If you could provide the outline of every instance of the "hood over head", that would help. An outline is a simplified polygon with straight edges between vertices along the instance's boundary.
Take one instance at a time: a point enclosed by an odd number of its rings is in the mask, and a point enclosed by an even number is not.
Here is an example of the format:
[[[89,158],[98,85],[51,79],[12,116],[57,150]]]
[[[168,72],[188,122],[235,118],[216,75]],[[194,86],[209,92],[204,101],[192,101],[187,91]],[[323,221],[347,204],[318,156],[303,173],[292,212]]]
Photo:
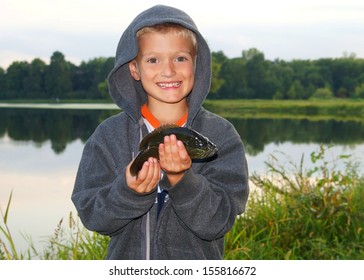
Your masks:
[[[172,7],[161,5],[157,5],[142,12],[134,19],[124,32],[121,37],[116,51],[115,64],[108,77],[109,92],[115,103],[122,109],[137,123],[141,117],[140,107],[147,102],[147,97],[140,81],[135,81],[130,73],[128,63],[136,57],[139,49],[138,42],[136,35],[137,31],[145,27],[163,23],[174,23],[179,24],[193,31],[196,35],[198,48],[195,71],[195,83],[192,92],[187,98],[189,105],[188,125],[190,125],[201,107],[210,89],[211,77],[211,55],[210,50],[205,40],[198,30],[194,22],[189,15],[182,11]]]

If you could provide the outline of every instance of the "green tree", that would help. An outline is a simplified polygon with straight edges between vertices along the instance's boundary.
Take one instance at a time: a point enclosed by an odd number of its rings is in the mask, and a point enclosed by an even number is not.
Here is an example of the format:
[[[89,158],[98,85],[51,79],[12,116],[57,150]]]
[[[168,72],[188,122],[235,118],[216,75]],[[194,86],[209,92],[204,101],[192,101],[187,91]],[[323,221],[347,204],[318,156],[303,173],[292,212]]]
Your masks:
[[[110,96],[108,88],[108,84],[106,80],[103,80],[105,81],[99,83],[98,86],[98,90],[100,94],[102,99],[110,99],[111,101],[111,96]]]
[[[31,62],[30,67],[29,74],[25,79],[24,85],[26,89],[25,93],[24,98],[45,98],[44,79],[45,71],[47,66],[46,65],[41,59],[37,58]]]
[[[355,87],[363,82],[361,79],[363,79],[364,67],[364,60],[355,58],[355,56],[346,57],[340,58],[333,60],[331,67],[332,71],[333,87],[333,92],[337,94],[341,88],[345,88],[348,94],[344,97],[349,97],[354,96]]]
[[[219,58],[214,56],[212,53],[212,78],[210,92],[215,95],[224,83],[224,81],[221,77],[220,79],[220,74],[222,66],[222,63],[219,62]]]
[[[245,62],[243,58],[233,58],[225,61],[222,65],[220,73],[220,78],[224,80],[224,82],[221,86],[218,92],[218,98],[228,99],[241,98],[250,98],[252,97],[247,85],[246,72]]]
[[[300,99],[300,96],[302,96],[304,91],[304,89],[300,81],[299,80],[295,80],[291,85],[289,91],[287,93],[287,98],[290,99]]]
[[[293,82],[294,72],[291,66],[286,62],[282,60],[276,60],[272,63],[270,72],[271,71],[273,78],[277,84],[277,88],[272,98],[277,99],[283,99],[286,97],[292,83]]]
[[[333,81],[332,68],[333,59],[329,58],[324,58],[326,59],[320,59],[315,62],[316,67],[317,66],[319,73],[322,78],[323,82],[324,81],[323,85],[328,86],[329,86],[332,90],[334,85]]]
[[[249,88],[253,94],[252,98],[262,98],[264,99],[272,97],[275,91],[274,84],[272,80],[268,80],[269,63],[265,59],[264,54],[255,48],[250,49],[242,52],[242,56],[246,63],[246,74],[247,84]]]
[[[0,99],[3,99],[3,95],[5,92],[5,71],[1,66],[0,69]]]
[[[65,59],[64,55],[60,52],[56,50],[51,57],[50,65],[47,67],[45,75],[45,88],[48,98],[65,98],[72,90],[72,85],[70,73],[70,65]]]
[[[30,66],[28,62],[24,61],[17,62],[17,61],[11,64],[8,68],[6,73],[5,84],[5,88],[3,97],[6,99],[16,99],[23,98],[26,94],[26,82],[28,78],[30,70]]]
[[[228,57],[222,52],[224,51],[220,51],[216,52],[213,52],[211,53],[212,57],[213,60],[218,63],[221,64],[225,63],[228,59]]]
[[[336,96],[340,98],[345,98],[349,96],[348,90],[345,88],[344,87],[340,87],[337,92]]]
[[[100,91],[99,84],[104,82],[106,79],[108,74],[111,70],[113,66],[114,62],[114,58],[96,58],[86,62],[82,62],[80,66],[72,73],[72,79],[74,94],[80,98],[84,98],[97,99],[103,98],[105,92]]]

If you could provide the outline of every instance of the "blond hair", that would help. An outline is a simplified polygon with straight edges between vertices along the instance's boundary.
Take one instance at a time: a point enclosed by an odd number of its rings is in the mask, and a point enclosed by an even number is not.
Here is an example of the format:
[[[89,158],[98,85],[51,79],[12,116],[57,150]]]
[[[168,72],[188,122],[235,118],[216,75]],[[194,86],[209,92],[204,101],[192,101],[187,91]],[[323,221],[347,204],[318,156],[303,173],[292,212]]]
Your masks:
[[[159,24],[152,26],[148,26],[141,29],[136,33],[137,38],[141,38],[143,36],[148,33],[154,32],[158,32],[165,33],[172,31],[175,35],[180,36],[183,38],[190,39],[192,43],[194,54],[195,56],[197,53],[197,43],[196,34],[192,31],[191,30],[186,28],[181,25],[173,23],[161,23],[163,24]]]

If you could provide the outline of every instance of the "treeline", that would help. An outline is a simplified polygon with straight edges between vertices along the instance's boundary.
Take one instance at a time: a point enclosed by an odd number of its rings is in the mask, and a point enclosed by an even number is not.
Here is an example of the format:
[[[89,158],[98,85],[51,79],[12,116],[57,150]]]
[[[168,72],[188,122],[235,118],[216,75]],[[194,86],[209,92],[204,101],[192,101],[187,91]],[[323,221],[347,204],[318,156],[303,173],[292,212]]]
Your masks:
[[[364,98],[364,59],[355,58],[355,55],[345,56],[341,58],[324,58],[316,60],[298,60],[286,61],[278,59],[273,61],[265,59],[264,54],[257,49],[253,48],[242,52],[241,57],[229,58],[221,51],[212,53],[212,64],[213,74],[210,99],[299,99],[322,98]],[[66,60],[64,55],[57,51],[52,54],[49,65],[37,58],[31,62],[21,61],[14,62],[5,70],[0,67],[0,99],[110,99],[108,92],[106,78],[114,63],[114,58],[96,58],[76,65]]]
[[[315,60],[293,60],[288,62],[283,60],[277,59],[273,61],[266,60],[263,53],[254,48],[242,52],[242,56],[237,58],[229,59],[221,52],[213,53],[213,69],[215,70],[212,91],[214,94],[210,96],[214,98],[233,99],[239,98],[252,99],[294,99],[327,98],[333,97],[344,98],[364,98],[364,59],[359,59],[352,55],[334,59],[326,58]]]
[[[78,66],[66,60],[64,55],[57,51],[52,54],[48,65],[39,58],[34,59],[31,63],[24,61],[18,61],[14,62],[8,67],[6,71],[0,68],[0,99],[100,99],[109,99],[106,78],[114,64],[114,58],[96,58],[87,62],[83,62]]]

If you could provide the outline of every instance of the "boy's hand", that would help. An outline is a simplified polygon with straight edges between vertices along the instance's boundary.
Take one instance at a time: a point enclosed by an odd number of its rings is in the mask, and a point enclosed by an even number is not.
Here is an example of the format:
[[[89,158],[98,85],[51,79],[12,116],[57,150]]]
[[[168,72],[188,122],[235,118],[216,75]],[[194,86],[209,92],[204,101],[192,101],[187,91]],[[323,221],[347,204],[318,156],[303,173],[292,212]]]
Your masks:
[[[130,167],[132,162],[129,164],[126,170],[126,177],[127,185],[137,193],[148,193],[154,190],[160,180],[161,174],[161,169],[157,159],[153,158],[149,158],[148,161],[144,162],[142,169],[138,172],[137,176],[132,176],[130,173]]]
[[[185,171],[191,167],[192,163],[190,156],[188,154],[182,141],[178,140],[174,134],[169,136],[165,136],[164,143],[159,145],[159,163],[162,170],[165,171],[165,174],[169,180],[172,186],[176,184],[183,176]]]

